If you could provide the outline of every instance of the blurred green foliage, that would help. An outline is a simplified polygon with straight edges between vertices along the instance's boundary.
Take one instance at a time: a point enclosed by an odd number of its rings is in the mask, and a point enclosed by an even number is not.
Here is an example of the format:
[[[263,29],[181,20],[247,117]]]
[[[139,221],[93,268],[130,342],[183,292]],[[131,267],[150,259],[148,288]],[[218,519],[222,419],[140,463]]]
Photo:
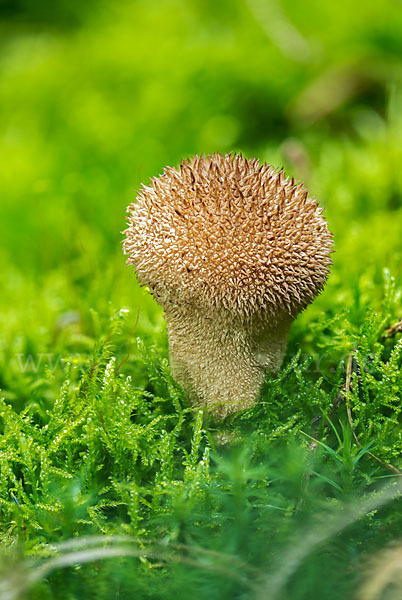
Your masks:
[[[0,538],[4,547],[0,562],[0,599],[11,598],[176,598],[352,598],[361,584],[367,557],[394,540],[402,528],[397,470],[402,470],[402,347],[400,327],[389,328],[402,317],[402,61],[402,10],[397,1],[365,2],[352,9],[349,2],[325,3],[314,0],[190,0],[87,2],[0,0],[0,432]],[[285,366],[276,378],[268,377],[259,404],[218,424],[190,407],[168,371],[166,332],[161,311],[125,265],[121,247],[125,210],[141,183],[190,154],[235,151],[268,161],[304,182],[324,207],[336,242],[333,271],[325,291],[293,324]]]

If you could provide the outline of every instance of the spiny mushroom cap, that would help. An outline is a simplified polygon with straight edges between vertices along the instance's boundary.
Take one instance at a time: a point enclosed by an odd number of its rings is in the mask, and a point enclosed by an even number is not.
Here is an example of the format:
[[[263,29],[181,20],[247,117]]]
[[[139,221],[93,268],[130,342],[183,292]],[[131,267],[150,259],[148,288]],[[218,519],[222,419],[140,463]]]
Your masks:
[[[202,306],[227,309],[242,318],[263,314],[293,316],[311,302],[324,285],[329,271],[332,237],[318,204],[308,196],[307,190],[271,166],[254,159],[249,161],[242,156],[213,154],[182,162],[178,170],[167,166],[160,177],[152,179],[150,187],[143,186],[136,203],[129,206],[128,228],[125,232],[124,250],[129,256],[127,263],[134,265],[141,283],[150,287],[162,305],[172,299]]]

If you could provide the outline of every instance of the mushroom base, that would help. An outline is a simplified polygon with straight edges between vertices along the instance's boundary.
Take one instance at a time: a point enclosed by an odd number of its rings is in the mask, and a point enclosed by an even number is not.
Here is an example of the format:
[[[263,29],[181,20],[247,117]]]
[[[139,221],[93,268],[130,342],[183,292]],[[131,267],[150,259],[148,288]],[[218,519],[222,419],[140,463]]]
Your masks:
[[[206,408],[213,415],[222,419],[234,412],[248,408],[254,404],[258,398],[267,369],[274,373],[280,369],[286,349],[288,334],[292,319],[288,316],[274,320],[256,318],[246,323],[234,320],[232,316],[218,312],[207,314],[194,308],[183,310],[176,306],[173,310],[165,310],[165,315],[168,326],[170,362],[173,375],[183,388],[192,404]]]

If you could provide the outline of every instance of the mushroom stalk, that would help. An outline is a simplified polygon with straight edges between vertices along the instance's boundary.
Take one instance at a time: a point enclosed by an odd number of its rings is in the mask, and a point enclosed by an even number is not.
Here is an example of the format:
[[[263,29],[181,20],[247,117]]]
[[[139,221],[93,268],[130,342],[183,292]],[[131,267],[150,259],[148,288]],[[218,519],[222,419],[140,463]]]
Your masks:
[[[203,406],[220,418],[249,407],[257,400],[266,371],[277,372],[281,366],[291,323],[324,287],[328,275],[333,241],[320,207],[303,186],[286,177],[284,173],[256,160],[247,161],[242,155],[214,155],[183,161],[178,170],[168,167],[160,177],[152,179],[150,187],[143,187],[135,203],[130,205],[124,250],[129,256],[126,263],[134,265],[140,282],[148,287],[156,300],[164,309],[169,333],[170,360],[173,373],[193,404]]]
[[[186,307],[177,307],[164,313],[168,328],[170,363],[173,376],[182,386],[192,404],[206,407],[217,417],[224,418],[233,412],[248,408],[258,399],[260,388],[268,370],[275,374],[280,368],[286,349],[288,332],[291,322],[287,320],[279,324],[257,318],[250,322],[243,322],[224,312],[208,311],[197,309],[189,311]]]

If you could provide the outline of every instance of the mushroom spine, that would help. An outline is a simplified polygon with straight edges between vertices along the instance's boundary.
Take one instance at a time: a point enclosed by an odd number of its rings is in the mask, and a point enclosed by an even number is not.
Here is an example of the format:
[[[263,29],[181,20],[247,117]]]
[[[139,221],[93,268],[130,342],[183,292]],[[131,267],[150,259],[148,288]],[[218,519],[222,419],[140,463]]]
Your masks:
[[[248,160],[241,155],[212,154],[184,160],[178,169],[168,167],[139,192],[136,202],[128,207],[129,216],[123,247],[142,285],[148,286],[157,302],[163,307],[168,328],[170,361],[173,375],[185,390],[191,403],[205,407],[213,414],[223,418],[235,411],[250,407],[258,398],[267,369],[274,373],[279,370],[286,350],[288,332],[292,322],[323,288],[328,277],[333,241],[320,207],[303,186],[271,166],[256,159]]]

